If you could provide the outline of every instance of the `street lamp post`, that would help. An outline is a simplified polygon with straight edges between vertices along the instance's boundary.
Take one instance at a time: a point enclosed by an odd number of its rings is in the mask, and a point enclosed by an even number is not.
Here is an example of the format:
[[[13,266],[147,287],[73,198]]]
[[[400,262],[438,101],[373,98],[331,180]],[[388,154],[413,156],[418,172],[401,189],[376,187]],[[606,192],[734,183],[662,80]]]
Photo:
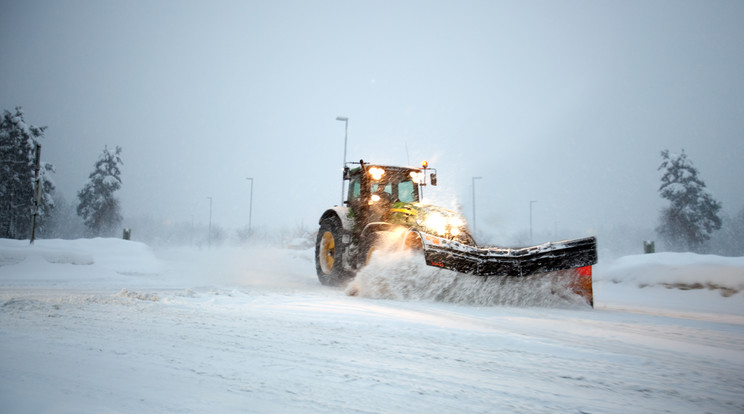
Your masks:
[[[252,177],[248,177],[245,179],[250,180],[251,184],[250,196],[249,209],[249,214],[248,233],[249,238],[251,234],[251,228],[252,212],[252,208],[253,188],[253,179]]]
[[[336,120],[339,121],[345,122],[345,127],[344,150],[344,154],[342,168],[342,171],[345,166],[346,160],[347,147],[348,131],[348,117],[341,116],[337,116]],[[343,205],[344,191],[344,180],[342,180],[341,205],[342,203]]]
[[[537,202],[537,200],[531,200],[530,203],[530,244],[532,244],[534,243],[533,238],[533,226],[532,215],[533,207],[532,209],[533,204]]]
[[[210,204],[209,215],[208,235],[208,247],[211,247],[211,237],[212,231],[211,233],[212,213],[212,201],[213,201],[211,196],[208,196],[207,199],[209,199]]]
[[[473,236],[475,236],[477,232],[476,217],[476,212],[475,191],[475,180],[477,179],[481,179],[483,178],[479,176],[477,177],[472,177],[472,193],[473,215]]]

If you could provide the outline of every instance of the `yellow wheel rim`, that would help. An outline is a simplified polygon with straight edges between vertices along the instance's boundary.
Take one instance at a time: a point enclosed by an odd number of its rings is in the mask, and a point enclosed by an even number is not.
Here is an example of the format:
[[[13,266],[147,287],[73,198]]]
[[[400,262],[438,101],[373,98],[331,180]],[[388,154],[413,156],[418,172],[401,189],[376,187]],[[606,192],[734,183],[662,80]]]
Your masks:
[[[319,253],[319,260],[321,268],[324,274],[330,274],[332,270],[334,265],[335,247],[335,241],[331,232],[327,230],[323,235],[321,241]]]

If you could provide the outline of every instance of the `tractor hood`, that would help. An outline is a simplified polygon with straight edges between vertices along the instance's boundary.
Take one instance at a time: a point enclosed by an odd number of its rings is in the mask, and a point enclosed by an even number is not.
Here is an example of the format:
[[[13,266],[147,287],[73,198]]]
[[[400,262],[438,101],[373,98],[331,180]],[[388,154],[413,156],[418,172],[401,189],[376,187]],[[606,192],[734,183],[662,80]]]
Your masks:
[[[467,228],[467,224],[463,217],[454,211],[436,205],[417,203],[405,203],[399,202],[392,205],[389,221],[393,224],[400,225],[415,229],[422,232],[431,234],[450,239],[456,239],[467,244],[473,244]]]

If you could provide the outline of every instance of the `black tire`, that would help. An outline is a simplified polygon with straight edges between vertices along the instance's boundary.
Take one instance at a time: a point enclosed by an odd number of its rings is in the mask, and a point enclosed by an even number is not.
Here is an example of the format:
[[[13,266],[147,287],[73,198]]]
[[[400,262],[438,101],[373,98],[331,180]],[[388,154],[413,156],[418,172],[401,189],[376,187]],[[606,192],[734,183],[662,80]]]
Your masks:
[[[456,241],[458,241],[464,244],[472,246],[477,246],[477,244],[474,239],[472,235],[468,232],[466,231],[462,233],[456,238]]]
[[[423,243],[421,239],[421,235],[416,231],[409,231],[405,236],[404,244],[404,248],[412,251],[423,252]]]
[[[403,248],[411,252],[415,255],[420,256],[421,260],[425,262],[425,258],[423,246],[423,242],[421,238],[421,234],[416,231],[409,231],[405,236],[403,243]]]
[[[315,253],[316,271],[320,283],[327,286],[337,286],[342,285],[348,281],[353,275],[343,269],[343,256],[342,227],[340,221],[335,217],[329,217],[322,220],[320,226],[317,236]]]

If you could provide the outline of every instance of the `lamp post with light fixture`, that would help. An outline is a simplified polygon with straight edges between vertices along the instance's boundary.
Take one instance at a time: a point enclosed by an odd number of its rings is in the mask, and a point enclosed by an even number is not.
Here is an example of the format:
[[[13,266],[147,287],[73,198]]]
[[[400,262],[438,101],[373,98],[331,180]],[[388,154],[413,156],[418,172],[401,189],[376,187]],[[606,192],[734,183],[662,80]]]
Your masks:
[[[253,188],[253,185],[254,182],[252,177],[247,177],[246,180],[250,180],[251,184],[250,194],[249,211],[248,235],[249,238],[251,234],[252,209]]]
[[[475,180],[477,179],[481,179],[483,178],[479,176],[477,177],[472,177],[472,193],[473,215],[473,236],[475,236],[477,232],[476,217],[476,212],[475,191]]]
[[[209,199],[210,204],[209,215],[208,236],[208,246],[211,247],[211,241],[212,229],[211,225],[212,221],[212,201],[213,201],[211,196],[208,196],[207,199]]]
[[[341,116],[337,116],[336,120],[339,121],[345,122],[345,128],[344,149],[344,153],[342,167],[342,171],[346,164],[347,143],[348,133],[348,117]],[[342,180],[341,205],[342,203],[343,205],[344,191],[344,181],[346,180]]]
[[[533,226],[532,215],[533,207],[532,209],[533,204],[537,202],[537,200],[531,200],[530,203],[530,244],[533,244]]]

